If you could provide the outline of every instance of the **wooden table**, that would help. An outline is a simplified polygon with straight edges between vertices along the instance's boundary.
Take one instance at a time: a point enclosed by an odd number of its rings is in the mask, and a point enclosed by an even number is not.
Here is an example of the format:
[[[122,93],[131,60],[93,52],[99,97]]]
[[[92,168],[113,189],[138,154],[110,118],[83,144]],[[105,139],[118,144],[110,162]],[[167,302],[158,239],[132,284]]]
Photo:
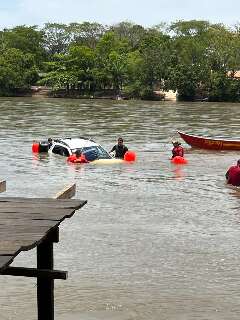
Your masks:
[[[63,271],[53,270],[53,243],[59,241],[59,231],[58,226],[64,219],[72,216],[76,210],[85,205],[87,201],[64,199],[65,200],[42,198],[25,198],[19,197],[15,198],[7,197],[0,197],[0,274],[5,275],[32,277],[37,277],[38,320],[54,320],[54,279],[67,279],[67,272]],[[10,267],[9,266],[16,256],[22,251],[33,249],[37,246],[37,268]]]

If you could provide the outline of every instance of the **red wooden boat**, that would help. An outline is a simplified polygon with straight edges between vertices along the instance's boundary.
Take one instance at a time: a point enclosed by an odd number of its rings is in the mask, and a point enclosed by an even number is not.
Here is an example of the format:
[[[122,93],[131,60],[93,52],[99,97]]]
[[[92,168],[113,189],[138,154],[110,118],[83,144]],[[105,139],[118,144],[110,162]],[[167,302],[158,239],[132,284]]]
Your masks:
[[[188,134],[178,131],[179,134],[184,141],[191,146],[197,148],[207,149],[216,150],[240,150],[240,140],[232,140],[217,138],[212,138],[197,136],[192,135]]]

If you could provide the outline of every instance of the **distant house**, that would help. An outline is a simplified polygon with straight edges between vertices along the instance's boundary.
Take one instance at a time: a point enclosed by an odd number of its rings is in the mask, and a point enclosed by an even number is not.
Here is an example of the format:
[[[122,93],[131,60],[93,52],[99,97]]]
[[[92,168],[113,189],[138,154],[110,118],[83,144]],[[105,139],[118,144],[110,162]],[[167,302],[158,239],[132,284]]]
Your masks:
[[[155,90],[154,93],[160,97],[163,99],[161,100],[168,101],[176,101],[177,99],[177,92],[175,92],[172,90],[167,91]]]
[[[228,77],[236,79],[240,79],[240,70],[235,70],[237,71],[231,70],[233,71],[228,71],[227,74]]]

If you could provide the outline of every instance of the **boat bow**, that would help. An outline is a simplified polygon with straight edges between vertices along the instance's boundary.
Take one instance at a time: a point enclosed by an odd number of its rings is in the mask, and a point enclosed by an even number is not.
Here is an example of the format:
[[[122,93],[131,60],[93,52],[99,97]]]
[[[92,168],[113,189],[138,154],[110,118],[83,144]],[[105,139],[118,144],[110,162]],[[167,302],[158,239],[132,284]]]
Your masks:
[[[185,142],[191,146],[197,148],[207,149],[214,150],[240,150],[240,140],[234,140],[211,138],[199,136],[192,135],[179,131],[178,132],[178,133]]]

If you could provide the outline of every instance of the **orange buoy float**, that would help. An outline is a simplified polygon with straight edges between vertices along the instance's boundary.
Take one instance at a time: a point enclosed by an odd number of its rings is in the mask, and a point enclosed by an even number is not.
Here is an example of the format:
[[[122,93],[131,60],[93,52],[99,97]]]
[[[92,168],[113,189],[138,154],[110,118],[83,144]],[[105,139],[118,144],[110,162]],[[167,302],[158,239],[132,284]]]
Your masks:
[[[171,162],[174,164],[187,164],[188,162],[188,160],[183,157],[179,156],[175,156],[175,157],[171,159]]]
[[[39,143],[38,142],[34,142],[32,145],[32,152],[35,153],[39,153]]]
[[[48,141],[39,141],[41,142],[34,141],[32,145],[32,152],[35,153],[43,153],[48,152],[49,148],[49,144]]]
[[[131,151],[127,151],[124,155],[124,160],[130,162],[134,162],[136,160],[136,156],[135,152]]]

